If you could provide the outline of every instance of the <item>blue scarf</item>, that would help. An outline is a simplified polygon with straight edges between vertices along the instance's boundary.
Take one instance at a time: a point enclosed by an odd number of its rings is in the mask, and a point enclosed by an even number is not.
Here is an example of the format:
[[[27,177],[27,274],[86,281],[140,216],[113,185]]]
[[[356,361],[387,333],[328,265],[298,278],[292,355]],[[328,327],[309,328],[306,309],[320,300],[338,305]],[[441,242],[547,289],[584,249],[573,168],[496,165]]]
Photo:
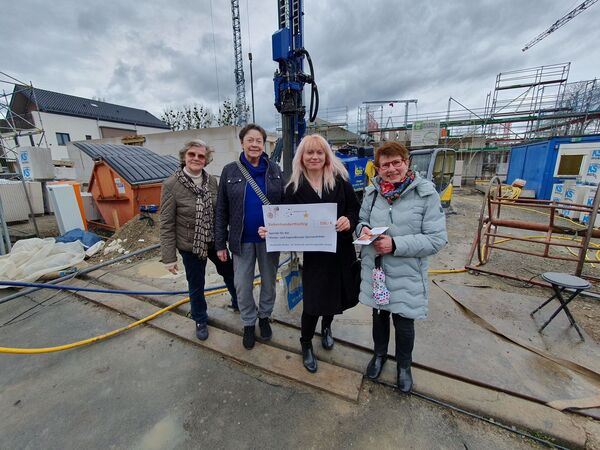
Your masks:
[[[257,243],[265,241],[258,235],[258,227],[264,226],[264,222],[262,210],[262,202],[247,182],[246,187],[244,210],[244,220],[242,238],[243,243]],[[268,167],[268,160],[265,154],[261,155],[258,166],[254,166],[250,163],[242,152],[240,156],[240,160],[244,165],[261,190],[266,194],[266,174]]]

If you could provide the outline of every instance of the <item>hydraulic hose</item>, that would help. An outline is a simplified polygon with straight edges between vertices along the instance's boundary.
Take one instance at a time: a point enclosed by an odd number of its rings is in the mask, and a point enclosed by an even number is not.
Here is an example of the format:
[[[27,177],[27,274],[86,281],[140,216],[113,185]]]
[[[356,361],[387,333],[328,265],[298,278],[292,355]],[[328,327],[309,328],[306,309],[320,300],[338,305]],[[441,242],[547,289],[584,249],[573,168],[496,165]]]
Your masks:
[[[189,297],[187,297],[154,313],[146,317],[121,328],[109,332],[104,334],[72,343],[53,347],[35,348],[16,348],[0,347],[0,353],[13,354],[37,354],[57,352],[71,349],[83,346],[104,340],[123,332],[129,330],[149,321],[177,307],[189,302]],[[227,291],[226,287],[216,289],[212,288],[206,292],[206,296],[216,295]]]
[[[314,67],[309,52],[303,48],[297,49],[297,53],[305,56],[309,65],[310,73],[311,93],[311,97],[309,109],[309,122],[314,122],[316,119],[319,107],[319,97],[318,88],[315,80],[315,76]]]

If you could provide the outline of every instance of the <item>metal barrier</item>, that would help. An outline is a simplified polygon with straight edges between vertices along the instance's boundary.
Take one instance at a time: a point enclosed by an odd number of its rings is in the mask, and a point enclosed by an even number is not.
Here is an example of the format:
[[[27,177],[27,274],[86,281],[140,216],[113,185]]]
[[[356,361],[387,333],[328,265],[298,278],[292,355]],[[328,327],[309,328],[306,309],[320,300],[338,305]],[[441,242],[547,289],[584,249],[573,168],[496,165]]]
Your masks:
[[[592,206],[578,204],[552,201],[514,198],[510,195],[506,195],[506,186],[502,184],[498,177],[494,177],[490,182],[482,204],[477,231],[469,253],[466,268],[472,271],[491,274],[522,281],[532,281],[516,275],[482,268],[489,262],[493,250],[498,250],[558,260],[572,261],[577,263],[574,274],[595,281],[600,281],[600,278],[581,274],[585,263],[594,263],[586,258],[590,245],[591,238],[600,238],[600,230],[593,227],[600,202],[599,190],[597,188]],[[501,213],[508,206],[526,208],[532,208],[546,212],[549,219],[547,223],[533,222],[502,218]],[[572,223],[578,228],[556,224],[559,217],[559,210],[576,211],[589,215],[588,225]],[[543,247],[542,251],[536,252],[499,245],[498,239],[520,241],[537,244]],[[498,232],[501,227],[506,229],[527,230],[545,233],[543,237],[536,239],[529,238],[512,234]],[[582,237],[580,241],[558,242],[552,240],[554,234]],[[550,253],[553,247],[572,249],[575,255],[556,255]],[[473,264],[475,257],[479,264]]]

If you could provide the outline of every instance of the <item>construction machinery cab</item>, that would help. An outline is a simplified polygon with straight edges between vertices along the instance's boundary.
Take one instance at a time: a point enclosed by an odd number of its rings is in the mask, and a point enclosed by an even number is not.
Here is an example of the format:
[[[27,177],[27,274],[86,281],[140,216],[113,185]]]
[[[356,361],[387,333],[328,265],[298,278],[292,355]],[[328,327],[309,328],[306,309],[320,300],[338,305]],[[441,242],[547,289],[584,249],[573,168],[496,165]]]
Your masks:
[[[419,173],[420,176],[433,182],[437,191],[440,195],[442,206],[447,208],[450,204],[453,190],[452,184],[452,180],[454,176],[456,159],[456,153],[454,149],[446,148],[427,148],[425,149],[414,150],[410,152],[410,166],[413,171]]]

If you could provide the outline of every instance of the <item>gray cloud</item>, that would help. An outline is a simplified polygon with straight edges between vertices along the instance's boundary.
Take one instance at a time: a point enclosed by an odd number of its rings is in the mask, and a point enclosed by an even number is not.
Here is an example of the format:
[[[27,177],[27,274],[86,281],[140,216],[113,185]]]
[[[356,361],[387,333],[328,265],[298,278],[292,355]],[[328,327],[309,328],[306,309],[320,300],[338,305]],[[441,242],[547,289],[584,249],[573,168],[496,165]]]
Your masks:
[[[513,0],[456,1],[452,2],[372,0],[365,2],[313,0],[305,2],[305,45],[313,57],[323,108],[348,107],[351,122],[356,120],[356,110],[362,101],[407,98],[419,98],[419,113],[445,110],[451,95],[470,107],[482,107],[498,73],[521,68],[572,61],[570,81],[597,77],[599,56],[597,22],[600,16],[600,6],[595,5],[525,53],[521,52],[522,46],[565,14],[569,6],[554,0],[528,2]],[[3,31],[1,70],[42,88],[83,96],[99,96],[111,102],[147,109],[158,116],[165,106],[200,103],[216,109],[224,98],[235,99],[230,2],[213,0],[209,1],[173,0],[169,2],[151,0],[138,4],[108,0],[99,4],[60,0],[54,2],[26,0],[18,4],[9,2],[1,7],[0,27]],[[247,98],[250,102],[250,78],[247,52],[252,51],[257,120],[272,129],[276,126],[272,79],[276,66],[271,57],[271,35],[276,29],[276,2],[272,0],[240,1]]]

